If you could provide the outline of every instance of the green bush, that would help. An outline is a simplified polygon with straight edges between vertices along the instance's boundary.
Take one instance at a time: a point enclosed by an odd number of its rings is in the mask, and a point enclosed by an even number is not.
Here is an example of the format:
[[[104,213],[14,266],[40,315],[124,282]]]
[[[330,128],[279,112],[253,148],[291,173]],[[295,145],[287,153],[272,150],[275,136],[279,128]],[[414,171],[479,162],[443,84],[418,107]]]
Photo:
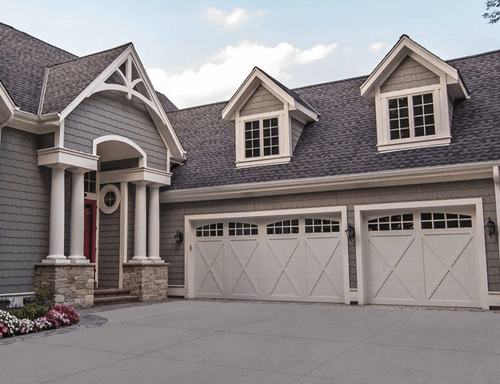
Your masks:
[[[33,303],[31,304],[27,304],[21,309],[15,309],[7,310],[7,312],[19,319],[23,319],[34,320],[45,315],[46,313],[50,311],[50,305],[41,305],[37,303]]]

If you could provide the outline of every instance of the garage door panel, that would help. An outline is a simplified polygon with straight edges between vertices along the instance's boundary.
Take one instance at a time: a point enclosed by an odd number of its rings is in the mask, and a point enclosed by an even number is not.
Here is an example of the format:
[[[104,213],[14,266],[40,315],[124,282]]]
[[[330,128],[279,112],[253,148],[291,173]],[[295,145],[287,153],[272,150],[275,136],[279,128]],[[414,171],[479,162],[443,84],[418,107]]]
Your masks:
[[[258,280],[260,273],[260,261],[258,249],[259,245],[257,239],[238,239],[236,240],[231,240],[226,247],[227,273],[228,294],[233,295],[244,295],[257,296],[260,290]]]
[[[344,247],[344,234],[341,230],[338,217],[333,218],[275,217],[274,221],[268,218],[256,219],[251,224],[237,218],[197,227],[195,232],[196,242],[194,249],[194,297],[203,297],[266,300],[344,302]]]
[[[384,221],[383,225],[369,218],[365,224],[367,251],[367,298],[369,302],[380,304],[402,304],[456,306],[479,306],[479,283],[477,251],[475,244],[474,214],[467,215],[452,213],[425,213],[414,212],[411,216],[412,220],[411,225],[388,225]],[[389,213],[384,220],[398,218],[403,215]]]
[[[307,237],[305,244],[307,267],[307,293],[310,298],[318,299],[331,298],[340,299],[343,295],[343,266],[341,240],[339,235],[324,237]]]

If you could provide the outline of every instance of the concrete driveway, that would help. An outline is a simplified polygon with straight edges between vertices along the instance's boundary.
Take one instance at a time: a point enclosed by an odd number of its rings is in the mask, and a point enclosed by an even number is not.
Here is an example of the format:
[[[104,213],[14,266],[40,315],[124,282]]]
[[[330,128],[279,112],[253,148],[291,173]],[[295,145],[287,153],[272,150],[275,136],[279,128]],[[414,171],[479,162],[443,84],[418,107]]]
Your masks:
[[[99,383],[116,384],[133,383],[204,383],[293,383],[297,384],[348,383],[454,383],[500,383],[500,313],[463,310],[437,310],[413,308],[364,307],[318,304],[232,302],[218,301],[187,301],[181,300],[152,305],[137,305],[119,309],[113,307],[84,311],[85,317],[81,326],[0,341],[0,383],[55,383],[60,384]]]

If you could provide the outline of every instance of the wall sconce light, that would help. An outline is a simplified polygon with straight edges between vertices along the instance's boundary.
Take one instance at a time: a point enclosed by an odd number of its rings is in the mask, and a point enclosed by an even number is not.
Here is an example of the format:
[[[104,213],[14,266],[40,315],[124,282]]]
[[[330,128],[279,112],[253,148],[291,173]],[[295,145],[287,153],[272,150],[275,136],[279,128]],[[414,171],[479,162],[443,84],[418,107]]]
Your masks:
[[[346,234],[350,242],[351,241],[354,239],[355,235],[355,230],[353,226],[349,223],[348,222],[347,229],[345,231]]]
[[[175,240],[177,245],[179,245],[183,242],[184,238],[184,237],[183,233],[179,230],[177,230],[175,236],[174,234],[174,238]]]
[[[490,239],[494,233],[495,235],[496,229],[496,225],[494,221],[489,217],[484,227],[485,231],[486,234],[490,236]]]

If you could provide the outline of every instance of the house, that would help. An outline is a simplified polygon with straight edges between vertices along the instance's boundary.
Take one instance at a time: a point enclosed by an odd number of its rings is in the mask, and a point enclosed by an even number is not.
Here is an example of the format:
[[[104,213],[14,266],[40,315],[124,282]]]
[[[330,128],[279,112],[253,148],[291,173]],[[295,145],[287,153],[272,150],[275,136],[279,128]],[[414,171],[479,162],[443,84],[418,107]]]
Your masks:
[[[2,24],[0,28],[0,116],[1,120],[0,187],[0,294],[21,295],[43,285],[58,292],[61,301],[91,305],[92,284],[110,287],[147,287],[158,294],[142,298],[150,301],[165,296],[168,269],[168,294],[194,298],[209,298],[490,308],[500,305],[499,239],[496,230],[500,193],[500,70],[500,50],[445,62],[404,34],[370,75],[291,90],[258,68],[254,68],[229,101],[178,110],[164,95],[155,92],[132,44],[79,58]],[[63,279],[66,285],[55,287]]]

